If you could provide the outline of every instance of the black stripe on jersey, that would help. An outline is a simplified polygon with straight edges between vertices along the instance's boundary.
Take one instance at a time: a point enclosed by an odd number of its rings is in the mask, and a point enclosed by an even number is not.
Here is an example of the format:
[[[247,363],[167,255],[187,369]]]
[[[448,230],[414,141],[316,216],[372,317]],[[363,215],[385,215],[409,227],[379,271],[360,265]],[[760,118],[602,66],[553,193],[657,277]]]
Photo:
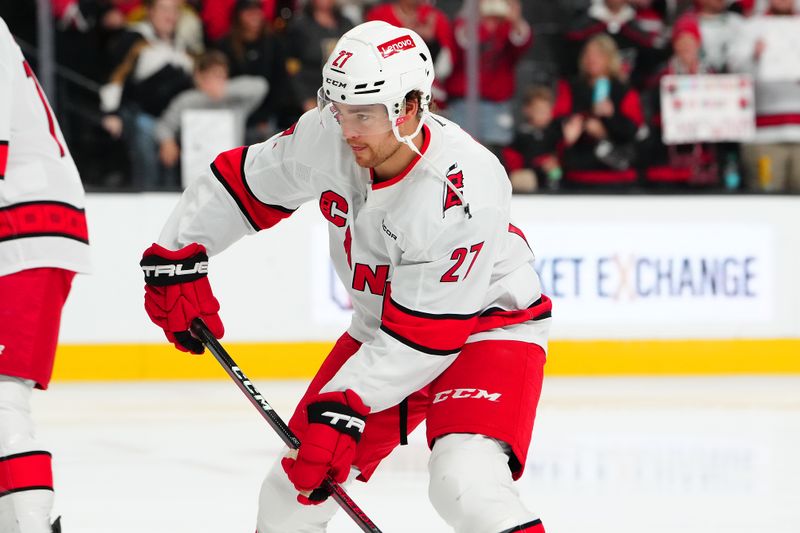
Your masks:
[[[427,313],[410,309],[403,306],[398,303],[392,298],[390,298],[390,304],[404,313],[413,316],[421,318],[437,320],[468,320],[478,315],[478,313],[466,314],[439,314]]]
[[[493,307],[486,310],[479,315],[483,317],[490,316],[497,313],[506,312],[513,312],[518,310],[508,310],[497,307]],[[532,308],[538,305],[542,304],[543,300],[541,297],[538,299],[527,308],[528,309]]]
[[[260,231],[264,228],[259,227],[257,223],[252,218],[239,198],[235,193],[235,192],[227,182],[217,168],[213,161],[210,166],[210,167],[214,175],[223,186],[238,206],[240,210],[251,226],[255,231]]]
[[[514,527],[510,529],[504,530],[499,533],[513,533],[518,532],[522,533],[527,529],[541,524],[541,519],[537,519],[530,522]]]
[[[15,489],[6,490],[0,493],[0,498],[10,494],[28,491],[35,490],[43,490],[54,491],[53,487],[47,486],[25,486],[27,487],[13,488]]]
[[[244,187],[248,194],[259,203],[267,207],[290,215],[296,211],[296,209],[290,209],[279,205],[269,204],[262,201],[254,194],[247,181],[245,173],[245,166],[246,158],[249,146],[245,146],[242,152],[240,173]]]
[[[85,208],[80,208],[68,203],[59,201],[41,200],[43,201],[35,201],[21,202],[12,204],[5,206],[0,207],[0,211],[18,208],[19,207],[23,207],[31,205],[52,205],[59,206],[73,210],[80,213],[85,213]]]
[[[88,239],[84,239],[70,234],[55,232],[43,232],[41,233],[30,233],[6,236],[7,237],[0,237],[0,242],[4,242],[17,239],[41,237],[59,237],[77,241],[85,244],[89,244]]]
[[[457,354],[461,349],[460,347],[453,350],[438,350],[417,344],[409,340],[381,324],[380,329],[396,340],[413,349],[430,355],[443,356],[447,356]]]
[[[8,455],[0,458],[0,462],[18,458],[23,457],[37,455],[46,455],[52,457],[51,453],[47,451],[29,451]]]

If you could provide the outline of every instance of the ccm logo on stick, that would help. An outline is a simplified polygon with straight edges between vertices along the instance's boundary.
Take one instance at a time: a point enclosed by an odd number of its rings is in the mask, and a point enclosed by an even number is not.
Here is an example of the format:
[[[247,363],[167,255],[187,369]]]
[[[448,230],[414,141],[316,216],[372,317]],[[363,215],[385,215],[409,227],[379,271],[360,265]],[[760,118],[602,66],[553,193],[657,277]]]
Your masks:
[[[410,35],[406,35],[379,45],[378,49],[381,53],[383,58],[387,58],[405,50],[416,47]]]
[[[346,415],[329,411],[325,411],[321,416],[332,418],[329,425],[336,426],[341,422],[346,422],[344,428],[355,428],[359,433],[363,433],[365,426],[365,422],[363,419],[353,416]]]
[[[183,264],[173,265],[175,264],[161,265],[143,265],[142,268],[146,277],[153,277],[166,276],[170,277],[197,274],[208,274],[208,261],[202,261],[197,263],[190,269],[185,269]]]
[[[488,391],[482,389],[466,388],[460,388],[453,390],[446,390],[436,393],[432,403],[438,403],[450,399],[486,399],[493,402],[498,402],[502,394],[500,393],[488,393]]]

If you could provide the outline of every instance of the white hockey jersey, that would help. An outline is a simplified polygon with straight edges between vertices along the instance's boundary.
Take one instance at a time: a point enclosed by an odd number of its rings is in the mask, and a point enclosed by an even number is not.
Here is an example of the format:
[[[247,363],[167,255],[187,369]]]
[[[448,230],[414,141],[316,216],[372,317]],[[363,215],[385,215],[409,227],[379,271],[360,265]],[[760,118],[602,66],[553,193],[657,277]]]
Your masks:
[[[551,303],[541,292],[532,252],[521,232],[511,224],[509,214],[511,190],[507,175],[497,159],[456,125],[435,115],[426,121],[422,151],[404,172],[391,180],[373,183],[370,170],[359,167],[333,118],[312,110],[303,115],[295,126],[262,143],[221,153],[211,166],[211,171],[188,188],[159,238],[159,244],[173,250],[195,241],[204,244],[213,256],[242,236],[274,225],[307,202],[314,201],[328,222],[330,254],[337,273],[350,294],[354,309],[349,335],[364,343],[322,391],[353,389],[374,412],[391,407],[433,380],[450,365],[465,343],[491,339],[507,339],[536,343],[546,348]],[[472,216],[468,217],[460,199],[446,186],[445,177],[462,192]]]
[[[88,272],[89,266],[88,232],[84,210],[85,198],[79,175],[46,97],[4,21],[0,17],[0,276],[31,268],[55,267],[78,272]]]

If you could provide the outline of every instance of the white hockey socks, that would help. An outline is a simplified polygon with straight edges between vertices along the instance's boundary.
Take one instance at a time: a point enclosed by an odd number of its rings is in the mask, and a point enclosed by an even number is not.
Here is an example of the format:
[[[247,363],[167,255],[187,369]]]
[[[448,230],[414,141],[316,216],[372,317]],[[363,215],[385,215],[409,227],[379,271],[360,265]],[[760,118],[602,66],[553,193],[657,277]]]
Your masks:
[[[34,438],[34,431],[30,411],[30,398],[33,386],[32,381],[0,375],[0,531],[12,533],[51,533],[50,515],[53,502],[53,486],[50,454],[40,449]]]
[[[318,505],[309,506],[300,504],[297,500],[298,492],[290,482],[280,463],[280,459],[275,462],[265,478],[261,488],[257,521],[257,533],[324,533],[328,523],[338,510],[340,506],[331,498]],[[351,469],[351,474],[344,486],[357,476],[357,471]]]
[[[458,533],[498,533],[510,531],[544,532],[537,517],[522,504],[508,465],[508,456],[503,444],[486,436],[471,434],[450,434],[435,441],[429,462],[430,483],[429,488],[430,500],[441,517]]]

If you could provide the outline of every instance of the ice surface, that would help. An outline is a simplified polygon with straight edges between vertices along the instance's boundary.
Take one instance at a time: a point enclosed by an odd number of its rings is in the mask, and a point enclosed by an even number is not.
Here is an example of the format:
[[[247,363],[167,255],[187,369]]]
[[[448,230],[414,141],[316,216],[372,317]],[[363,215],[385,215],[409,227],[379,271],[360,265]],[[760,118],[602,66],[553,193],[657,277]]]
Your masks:
[[[738,378],[644,378],[604,379],[548,378],[539,410],[527,473],[519,483],[525,501],[541,515],[549,533],[798,533],[800,517],[800,377]],[[34,406],[39,438],[54,454],[57,512],[63,515],[64,533],[253,533],[259,482],[282,444],[231,381],[198,382],[54,383],[49,391],[35,393]],[[384,532],[443,533],[449,531],[427,501],[427,448],[418,429],[408,446],[397,450],[368,485],[357,483],[348,491]],[[256,384],[280,414],[287,419],[303,388],[303,382],[261,382]],[[330,533],[358,532],[345,513],[339,513],[329,528]]]

